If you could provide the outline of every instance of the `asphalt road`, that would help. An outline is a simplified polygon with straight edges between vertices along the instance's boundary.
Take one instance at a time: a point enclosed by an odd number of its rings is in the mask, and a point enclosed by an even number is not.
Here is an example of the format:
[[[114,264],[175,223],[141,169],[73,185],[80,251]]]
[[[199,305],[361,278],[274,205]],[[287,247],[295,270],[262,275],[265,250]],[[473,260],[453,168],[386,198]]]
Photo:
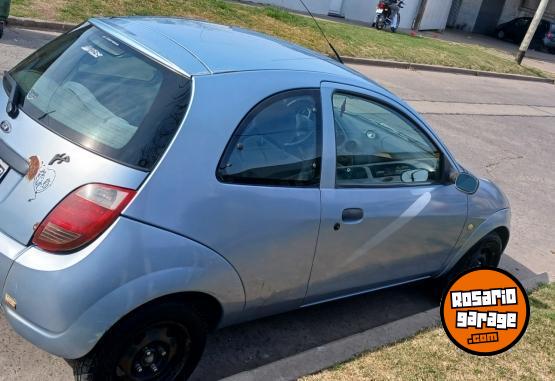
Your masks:
[[[423,113],[462,163],[477,174],[495,180],[507,193],[513,208],[513,228],[511,241],[501,265],[523,279],[547,270],[553,280],[555,273],[555,236],[553,226],[555,211],[555,153],[555,85],[435,73],[354,66],[360,71],[382,84],[410,102]],[[394,289],[302,310],[222,330],[211,335],[204,358],[194,376],[195,380],[213,380],[268,363],[352,334],[426,310],[437,305],[427,283]],[[65,362],[39,350],[16,335],[0,316],[0,380],[71,380],[71,371]],[[8,28],[4,39],[0,41],[0,70],[8,69],[50,39],[54,34]]]

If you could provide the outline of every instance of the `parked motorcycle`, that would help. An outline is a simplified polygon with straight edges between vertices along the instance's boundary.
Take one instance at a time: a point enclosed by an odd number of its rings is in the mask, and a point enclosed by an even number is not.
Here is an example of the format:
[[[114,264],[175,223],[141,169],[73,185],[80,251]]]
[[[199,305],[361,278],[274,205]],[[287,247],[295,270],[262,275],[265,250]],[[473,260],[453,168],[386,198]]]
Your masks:
[[[392,32],[396,32],[397,29],[400,23],[400,9],[404,7],[404,1],[394,0],[380,0],[377,5],[376,14],[375,20],[373,25],[379,30],[381,30],[389,26]],[[392,7],[398,7],[398,11],[393,14]]]

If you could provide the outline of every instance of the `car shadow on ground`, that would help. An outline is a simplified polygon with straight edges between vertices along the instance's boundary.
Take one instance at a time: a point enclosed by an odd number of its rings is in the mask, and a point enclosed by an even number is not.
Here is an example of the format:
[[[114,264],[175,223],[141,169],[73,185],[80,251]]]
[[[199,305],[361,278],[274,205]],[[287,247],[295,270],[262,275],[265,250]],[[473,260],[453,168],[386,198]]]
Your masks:
[[[363,331],[371,329],[439,306],[438,292],[435,288],[436,283],[428,280],[417,283],[371,293],[307,308],[231,327],[212,333],[209,337],[206,349],[200,364],[191,379],[196,381],[201,380],[207,381],[216,380],[261,366]],[[502,267],[510,271],[523,281],[537,275],[508,256],[504,256]]]

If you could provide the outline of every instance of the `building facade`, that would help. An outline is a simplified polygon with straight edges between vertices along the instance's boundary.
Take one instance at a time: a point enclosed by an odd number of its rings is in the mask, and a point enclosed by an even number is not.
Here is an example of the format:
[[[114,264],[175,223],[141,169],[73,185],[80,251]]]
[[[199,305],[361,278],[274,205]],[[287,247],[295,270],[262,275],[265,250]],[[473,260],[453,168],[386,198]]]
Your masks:
[[[533,16],[538,7],[540,0],[453,0],[451,14],[448,20],[447,26],[453,28],[476,33],[491,34],[497,25],[511,20],[518,17]],[[555,21],[555,0],[551,0],[548,5],[544,19]]]
[[[371,24],[375,17],[378,0],[304,0],[305,3],[314,14],[323,15],[333,15],[343,17],[348,20],[356,21]],[[412,28],[421,4],[421,0],[405,0],[405,6],[401,11],[401,20],[400,27],[406,29]],[[273,5],[301,12],[305,12],[304,8],[299,0],[254,0],[254,2]],[[446,14],[442,17],[446,20],[437,20],[437,17],[429,17],[429,21],[433,21],[434,25],[430,25],[430,29],[444,29],[447,20],[448,12],[452,0],[427,0],[430,2],[437,5],[443,4],[443,8],[447,8]],[[431,6],[428,8],[435,11],[437,7]],[[432,26],[439,26],[435,28]]]
[[[405,6],[401,11],[401,28],[424,30],[443,30],[447,27],[470,32],[488,34],[492,32],[498,24],[505,22],[517,17],[533,15],[539,4],[540,0],[405,0]],[[339,16],[349,20],[371,24],[375,16],[376,7],[379,0],[304,0],[306,4],[314,14]],[[304,8],[299,0],[253,0],[254,2],[278,6],[300,12],[305,12]],[[555,20],[555,0],[551,0],[544,18]]]

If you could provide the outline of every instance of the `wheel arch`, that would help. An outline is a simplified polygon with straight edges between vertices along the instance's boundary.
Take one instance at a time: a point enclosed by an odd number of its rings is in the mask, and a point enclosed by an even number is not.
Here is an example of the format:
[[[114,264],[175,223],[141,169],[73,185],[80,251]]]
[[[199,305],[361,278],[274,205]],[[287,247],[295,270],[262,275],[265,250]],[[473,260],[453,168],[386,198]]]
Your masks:
[[[437,277],[441,277],[447,273],[479,242],[490,233],[495,232],[500,235],[503,245],[503,251],[504,251],[509,242],[510,234],[510,209],[502,209],[493,214],[478,225],[471,231],[467,230],[465,231],[454,251],[444,265]]]
[[[144,307],[169,302],[177,302],[190,305],[203,319],[206,323],[208,329],[213,330],[217,328],[223,316],[224,310],[220,301],[214,296],[204,292],[192,291],[187,291],[183,292],[179,292],[166,295],[151,300],[129,312],[129,313],[120,319],[120,321],[137,312]]]

